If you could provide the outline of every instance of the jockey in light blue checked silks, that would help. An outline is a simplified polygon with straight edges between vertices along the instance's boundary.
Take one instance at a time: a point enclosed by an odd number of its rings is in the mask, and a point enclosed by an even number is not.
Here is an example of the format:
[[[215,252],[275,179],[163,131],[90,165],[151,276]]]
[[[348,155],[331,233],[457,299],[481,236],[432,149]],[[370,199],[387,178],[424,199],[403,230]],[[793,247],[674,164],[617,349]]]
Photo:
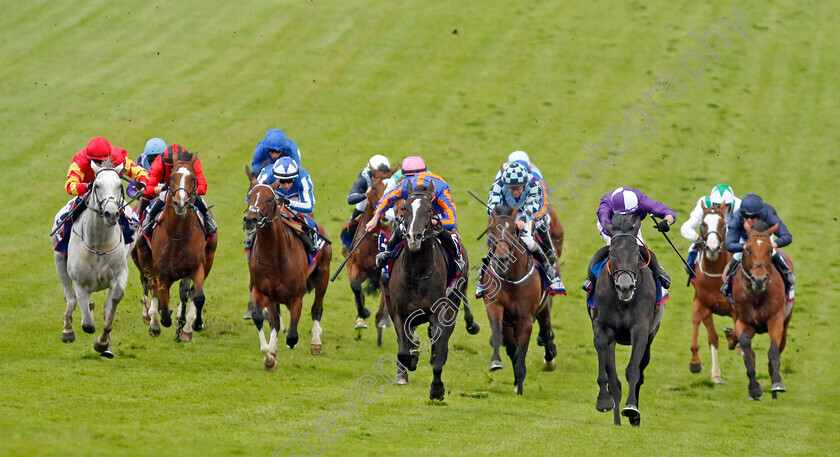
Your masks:
[[[516,222],[520,232],[520,237],[527,248],[538,262],[543,265],[550,281],[552,290],[557,293],[565,293],[565,288],[554,267],[557,257],[552,245],[549,233],[550,225],[550,220],[547,203],[540,180],[527,169],[523,163],[516,161],[508,164],[500,174],[499,178],[495,180],[489,193],[487,209],[489,215],[498,206],[507,206],[517,210]],[[480,279],[476,291],[477,296],[482,295]],[[538,234],[541,242],[537,244],[533,235],[534,231]]]
[[[727,208],[724,224],[727,228],[734,213],[740,208],[741,200],[735,196],[734,192],[730,186],[725,184],[718,184],[713,188],[708,196],[704,196],[699,198],[687,221],[682,224],[680,231],[683,237],[692,242],[689,250],[687,263],[693,270],[698,253],[699,243],[702,239],[701,235],[695,231],[701,225],[703,217],[703,207],[710,208],[721,204],[725,204]]]
[[[613,213],[632,214],[641,221],[650,214],[661,218],[657,226],[658,231],[667,232],[676,221],[676,212],[661,202],[655,201],[637,189],[629,187],[620,187],[607,193],[601,198],[597,212],[598,221],[597,226],[600,234],[605,241],[607,245],[597,251],[587,268],[587,278],[584,282],[582,288],[589,292],[596,280],[591,268],[608,257],[611,237],[604,228],[611,224]],[[636,235],[641,254],[647,261],[647,252],[651,253],[649,266],[654,275],[658,277],[663,288],[668,289],[670,285],[670,278],[666,271],[660,265],[653,251],[644,247],[640,228]]]
[[[307,171],[299,166],[291,157],[280,157],[272,167],[265,168],[260,174],[258,178],[259,183],[271,185],[277,180],[279,185],[274,190],[277,200],[284,205],[292,214],[306,222],[301,226],[305,233],[301,238],[308,253],[317,253],[318,243],[317,223],[308,215],[313,212],[315,201],[312,182]]]

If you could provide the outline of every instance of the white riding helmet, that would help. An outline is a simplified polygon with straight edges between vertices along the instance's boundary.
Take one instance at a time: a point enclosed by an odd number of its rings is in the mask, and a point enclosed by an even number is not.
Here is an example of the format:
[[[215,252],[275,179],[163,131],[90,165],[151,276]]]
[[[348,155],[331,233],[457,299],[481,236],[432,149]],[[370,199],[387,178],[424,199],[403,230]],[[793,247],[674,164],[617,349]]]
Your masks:
[[[389,160],[383,155],[378,154],[371,157],[368,163],[369,167],[375,170],[382,171],[387,171],[391,168]]]
[[[725,184],[718,184],[710,191],[709,198],[712,204],[717,205],[724,203],[731,206],[734,201],[735,197],[734,192],[730,186]]]
[[[525,151],[518,150],[513,152],[509,154],[508,158],[508,162],[511,163],[515,162],[520,161],[524,162],[530,166],[531,162],[528,155]]]

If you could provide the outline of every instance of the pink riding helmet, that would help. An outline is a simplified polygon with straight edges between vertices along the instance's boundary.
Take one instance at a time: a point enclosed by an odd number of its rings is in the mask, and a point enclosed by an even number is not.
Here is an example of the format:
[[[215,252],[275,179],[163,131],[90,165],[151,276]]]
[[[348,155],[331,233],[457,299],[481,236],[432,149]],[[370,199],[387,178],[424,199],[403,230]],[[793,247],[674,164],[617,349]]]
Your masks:
[[[404,159],[402,163],[402,169],[405,175],[420,173],[426,171],[426,166],[422,158],[418,156],[409,156]]]

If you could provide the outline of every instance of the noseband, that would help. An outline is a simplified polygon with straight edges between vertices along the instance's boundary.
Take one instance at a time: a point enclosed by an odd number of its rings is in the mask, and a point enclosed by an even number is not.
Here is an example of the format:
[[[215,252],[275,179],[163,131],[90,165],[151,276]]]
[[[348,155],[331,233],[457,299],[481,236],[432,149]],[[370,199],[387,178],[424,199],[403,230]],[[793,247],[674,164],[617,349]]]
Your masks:
[[[707,245],[707,241],[709,236],[713,234],[717,235],[722,244],[725,236],[716,229],[712,231],[707,231],[707,233],[702,236],[701,243],[705,249]],[[721,221],[725,221],[725,215],[721,212],[717,210],[713,209],[709,209],[703,213],[703,220],[707,214],[716,214],[721,217]]]
[[[606,266],[608,273],[612,279],[614,284],[617,284],[617,278],[626,273],[631,279],[633,288],[635,288],[637,283],[637,271],[626,269],[617,269],[613,271],[610,264],[610,259],[608,258],[605,266]],[[612,239],[622,236],[631,237],[638,242],[638,239],[635,235],[622,233],[611,236]],[[648,253],[648,257],[647,262],[640,268],[646,268],[649,266],[651,257],[649,249],[646,244],[643,243]],[[641,254],[638,254],[640,258],[639,262],[641,265]]]
[[[754,284],[756,280],[754,276],[750,272],[753,268],[758,267],[764,268],[768,275],[768,279],[769,281],[771,271],[770,267],[765,263],[761,262],[748,265],[744,264],[742,259],[742,266],[741,270],[744,275],[750,282]],[[754,237],[765,237],[771,239],[770,235],[760,234],[756,233],[748,236],[748,239]]]
[[[265,184],[257,184],[250,190],[248,195],[249,197],[254,190],[259,187],[265,187],[271,190],[271,198],[269,199],[272,203],[275,214],[271,219],[268,219],[268,209],[265,213],[256,205],[249,205],[245,212],[246,214],[255,212],[260,215],[260,219],[257,222],[257,228],[261,228],[273,222],[280,214],[277,210],[277,205],[272,188]]]
[[[91,199],[95,202],[95,206],[88,206],[95,214],[101,218],[105,217],[104,211],[102,209],[105,204],[109,202],[115,202],[120,210],[123,206],[124,200],[122,182],[120,185],[120,194],[118,199],[113,196],[109,196],[106,198],[101,199],[97,198],[98,194],[97,190],[98,186],[95,185],[96,178],[95,178],[93,187],[89,197]],[[115,169],[111,168],[104,168],[97,171],[96,177],[101,173],[105,171],[111,171],[115,173],[119,176],[119,172]]]

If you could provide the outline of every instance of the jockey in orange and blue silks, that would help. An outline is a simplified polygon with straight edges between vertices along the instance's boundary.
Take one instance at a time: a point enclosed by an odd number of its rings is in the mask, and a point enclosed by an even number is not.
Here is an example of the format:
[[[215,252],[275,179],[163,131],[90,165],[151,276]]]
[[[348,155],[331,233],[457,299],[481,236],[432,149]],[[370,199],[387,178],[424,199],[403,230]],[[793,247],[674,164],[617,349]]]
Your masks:
[[[111,146],[108,140],[103,137],[96,137],[91,139],[87,146],[75,154],[68,170],[65,186],[67,193],[75,196],[57,213],[53,227],[54,231],[64,220],[64,229],[57,231],[53,238],[55,250],[66,254],[68,237],[63,236],[69,233],[74,218],[78,216],[86,207],[86,198],[89,188],[95,177],[95,171],[106,159],[118,167],[123,166],[123,173],[137,181],[140,186],[145,186],[148,180],[148,175],[144,169],[136,164],[128,158],[125,149]],[[130,207],[126,206],[121,211],[119,219],[126,244],[132,242],[136,227],[138,224],[136,215]],[[70,210],[75,214],[65,220]]]
[[[456,209],[451,197],[449,186],[440,176],[428,172],[422,157],[412,156],[403,160],[402,167],[405,177],[394,190],[383,196],[374,212],[373,216],[364,228],[368,232],[374,230],[379,220],[399,199],[405,199],[409,196],[408,183],[415,187],[419,185],[434,185],[435,193],[431,202],[435,213],[444,229],[438,233],[437,237],[441,244],[454,254],[456,263],[459,269],[463,270],[465,266],[455,231],[457,230],[457,218],[455,213]],[[377,255],[377,265],[381,268],[390,257],[394,248],[403,240],[405,228],[401,220],[394,231],[385,251]]]

